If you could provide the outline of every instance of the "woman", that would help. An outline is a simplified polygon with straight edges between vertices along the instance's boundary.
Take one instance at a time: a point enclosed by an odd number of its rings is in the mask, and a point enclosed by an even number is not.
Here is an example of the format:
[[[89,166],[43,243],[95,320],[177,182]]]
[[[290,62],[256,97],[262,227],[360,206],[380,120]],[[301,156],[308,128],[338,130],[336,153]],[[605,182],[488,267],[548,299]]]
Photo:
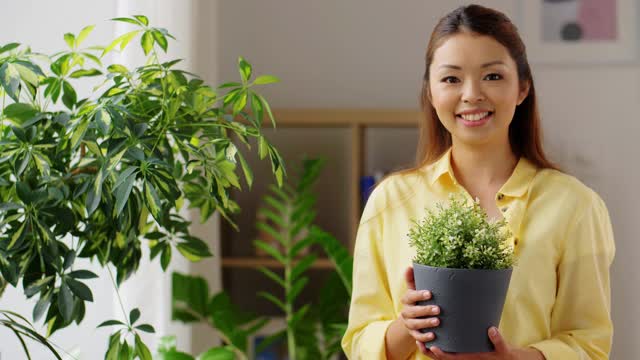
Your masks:
[[[426,120],[422,127],[418,167],[387,177],[373,192],[363,212],[356,240],[353,277],[354,283],[348,328],[342,342],[346,354],[353,359],[422,359],[426,356],[435,359],[607,359],[610,351],[611,335],[609,270],[615,251],[612,230],[606,206],[597,194],[575,178],[561,172],[546,158],[541,145],[540,123],[533,80],[523,44],[514,26],[504,14],[491,9],[472,5],[458,8],[440,20],[434,30],[427,50],[422,99],[422,105]],[[425,208],[435,208],[435,204],[446,200],[451,192],[462,192],[469,200],[478,198],[490,219],[506,219],[513,236],[511,240],[517,261],[514,268],[499,328],[491,328],[487,334],[495,346],[495,352],[478,354],[448,354],[435,347],[424,347],[437,333],[439,307],[416,306],[416,301],[429,299],[431,293],[415,291],[411,266],[412,254],[407,235],[414,219],[423,217]],[[425,327],[434,330],[421,333]]]

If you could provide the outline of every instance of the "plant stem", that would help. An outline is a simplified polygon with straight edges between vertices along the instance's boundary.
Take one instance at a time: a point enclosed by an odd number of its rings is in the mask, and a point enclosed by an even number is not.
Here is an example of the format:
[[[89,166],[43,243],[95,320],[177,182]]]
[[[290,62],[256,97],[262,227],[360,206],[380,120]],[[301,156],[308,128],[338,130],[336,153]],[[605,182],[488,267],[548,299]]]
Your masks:
[[[116,295],[122,311],[125,321],[129,328],[130,330],[131,328],[131,324],[129,323],[129,319],[127,315],[121,298],[119,292],[118,287],[115,281],[109,266],[108,267],[108,263],[106,267],[109,275],[113,285],[116,292]]]
[[[292,318],[293,308],[293,304],[289,302],[286,303],[286,316],[287,330],[288,352],[291,360],[296,360],[296,353],[295,335],[293,329],[288,325]],[[289,293],[291,289],[290,276],[290,263],[288,260],[287,263],[285,273],[285,284],[286,282],[285,294]]]
[[[290,256],[290,250],[293,244],[293,240],[288,231],[285,237],[285,243],[286,245],[284,250],[285,254],[285,298],[286,314],[287,334],[287,338],[289,358],[292,360],[296,360],[296,346],[294,329],[289,325],[293,318],[294,308],[293,299],[290,301],[287,300],[292,289],[292,259]],[[287,213],[285,217],[285,224],[284,229],[289,229],[291,225],[290,220],[292,210],[288,203],[287,209]]]
[[[6,288],[7,284],[8,283],[4,280],[5,279],[0,277],[0,298],[1,298]]]

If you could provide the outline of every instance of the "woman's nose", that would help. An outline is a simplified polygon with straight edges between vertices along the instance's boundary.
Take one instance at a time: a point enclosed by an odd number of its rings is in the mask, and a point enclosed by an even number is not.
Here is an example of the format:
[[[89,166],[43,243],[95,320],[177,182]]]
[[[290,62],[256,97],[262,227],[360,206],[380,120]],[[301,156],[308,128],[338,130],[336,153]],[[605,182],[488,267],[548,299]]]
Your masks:
[[[463,92],[462,99],[465,103],[474,103],[484,101],[485,97],[482,91],[478,82],[472,81],[468,81],[463,88]]]

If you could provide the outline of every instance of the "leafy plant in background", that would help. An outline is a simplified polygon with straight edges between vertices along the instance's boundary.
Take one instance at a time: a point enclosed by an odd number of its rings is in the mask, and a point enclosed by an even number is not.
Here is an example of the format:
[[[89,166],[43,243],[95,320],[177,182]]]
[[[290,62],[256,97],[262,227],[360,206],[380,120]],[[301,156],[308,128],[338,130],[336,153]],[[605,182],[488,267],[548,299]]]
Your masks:
[[[266,267],[257,268],[264,274],[283,288],[284,292],[284,299],[280,299],[272,294],[263,292],[257,294],[278,307],[285,314],[286,329],[281,330],[286,333],[289,357],[296,359],[299,342],[296,335],[300,329],[300,323],[305,317],[310,307],[309,303],[296,310],[293,304],[308,282],[308,277],[303,275],[317,259],[316,254],[310,254],[297,259],[301,251],[312,244],[314,238],[309,236],[297,241],[298,235],[304,230],[308,229],[315,219],[315,212],[313,208],[316,201],[315,197],[310,191],[319,174],[323,162],[319,160],[305,160],[303,164],[302,173],[298,182],[295,187],[287,183],[281,188],[272,185],[268,186],[271,193],[264,197],[265,204],[258,211],[277,226],[275,227],[265,222],[258,223],[257,227],[267,233],[279,243],[280,249],[262,240],[255,240],[254,245],[268,254],[275,259],[282,265],[284,273],[282,277]]]
[[[117,38],[106,47],[85,47],[84,42],[94,28],[90,26],[76,34],[63,35],[69,49],[50,56],[32,52],[29,47],[14,42],[0,47],[0,209],[0,289],[7,282],[16,288],[21,281],[26,297],[40,297],[32,312],[35,321],[45,318],[48,335],[84,318],[86,301],[93,301],[89,280],[97,275],[78,267],[76,258],[94,259],[107,268],[116,287],[138,270],[144,238],[150,247],[152,259],[159,255],[162,268],[166,270],[175,249],[192,262],[211,255],[206,244],[189,233],[189,222],[179,214],[184,203],[199,209],[203,222],[217,211],[231,223],[229,215],[239,211],[238,205],[227,196],[229,187],[241,188],[237,172],[239,162],[248,188],[253,184],[252,171],[230,138],[232,132],[249,147],[249,137],[258,138],[258,152],[261,160],[268,156],[277,182],[281,184],[286,174],[282,159],[277,151],[261,134],[262,117],[268,116],[275,127],[269,104],[254,90],[255,86],[276,82],[274,76],[259,76],[254,79],[251,65],[241,57],[238,62],[241,82],[225,83],[215,90],[193,75],[175,67],[180,60],[160,61],[159,51],[166,52],[171,35],[164,29],[150,26],[145,15],[112,19],[131,24],[135,29]],[[127,318],[123,307],[124,329],[111,336],[107,356],[150,358],[150,353],[140,338],[139,327],[133,327],[135,311]],[[105,64],[106,57],[112,50],[123,50],[136,38],[147,58],[147,64],[131,69],[119,64]],[[89,96],[78,93],[74,86],[80,78],[91,78],[99,84]],[[130,350],[126,338],[132,336],[135,342]],[[19,328],[17,323],[1,322],[5,326]],[[118,272],[111,276],[110,265]]]
[[[284,276],[280,276],[273,271],[263,267],[258,270],[282,287],[284,295],[261,292],[260,296],[275,304],[285,316],[286,326],[262,341],[254,352],[259,353],[275,341],[286,337],[289,359],[329,359],[341,350],[340,341],[346,329],[346,316],[351,290],[352,258],[345,246],[328,233],[313,224],[316,215],[314,208],[316,199],[311,190],[323,166],[323,160],[311,159],[302,162],[302,173],[296,185],[285,184],[281,189],[273,184],[269,186],[270,193],[263,197],[265,205],[258,211],[264,214],[267,221],[259,222],[256,226],[278,241],[281,246],[276,247],[261,240],[254,241],[255,246],[263,250],[282,264]],[[259,331],[267,322],[266,318],[243,312],[232,304],[228,294],[221,292],[210,298],[207,297],[208,289],[204,278],[174,274],[173,289],[173,318],[187,322],[199,321],[207,323],[218,332],[226,347],[234,352],[239,359],[248,358],[248,339]],[[295,307],[296,299],[308,282],[307,272],[318,257],[314,253],[301,257],[297,256],[316,244],[321,246],[336,268],[324,285],[316,302]],[[305,237],[296,242],[298,235],[307,233]]]
[[[328,233],[313,225],[316,215],[315,207],[316,199],[312,188],[321,172],[325,162],[321,159],[304,159],[302,163],[300,175],[296,184],[285,183],[281,189],[273,184],[269,186],[270,193],[264,197],[264,204],[259,210],[268,221],[258,222],[257,227],[268,234],[281,245],[277,247],[259,239],[253,243],[279,262],[284,269],[284,277],[264,267],[258,268],[262,273],[283,288],[285,296],[279,297],[273,294],[262,292],[258,294],[278,307],[285,315],[286,327],[274,335],[286,334],[288,352],[290,359],[327,359],[340,350],[339,342],[344,332],[346,320],[346,310],[350,296],[352,260],[343,245]],[[316,303],[309,303],[296,308],[296,300],[309,281],[306,273],[317,259],[315,254],[298,256],[315,244],[321,245],[336,265],[336,271],[325,284]],[[300,233],[308,233],[303,239],[297,239]]]

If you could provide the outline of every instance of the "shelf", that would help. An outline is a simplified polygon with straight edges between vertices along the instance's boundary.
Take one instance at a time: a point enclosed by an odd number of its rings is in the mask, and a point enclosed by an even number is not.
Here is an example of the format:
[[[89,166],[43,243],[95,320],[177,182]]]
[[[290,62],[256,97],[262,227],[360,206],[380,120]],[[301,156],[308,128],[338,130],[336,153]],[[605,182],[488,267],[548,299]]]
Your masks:
[[[222,257],[222,267],[241,268],[256,268],[262,266],[273,268],[281,268],[284,266],[276,260],[268,258],[250,257]],[[322,269],[333,269],[334,265],[332,261],[328,259],[317,259],[311,267],[311,268]]]
[[[422,118],[422,113],[418,110],[392,109],[290,109],[282,108],[273,110],[273,114],[276,120],[277,127],[293,127],[297,128],[314,127],[354,127],[371,126],[380,127],[403,128],[403,127],[414,128],[418,126]],[[271,121],[266,115],[264,120],[262,126],[268,128],[272,127]],[[235,120],[248,123],[245,119],[239,117]]]

